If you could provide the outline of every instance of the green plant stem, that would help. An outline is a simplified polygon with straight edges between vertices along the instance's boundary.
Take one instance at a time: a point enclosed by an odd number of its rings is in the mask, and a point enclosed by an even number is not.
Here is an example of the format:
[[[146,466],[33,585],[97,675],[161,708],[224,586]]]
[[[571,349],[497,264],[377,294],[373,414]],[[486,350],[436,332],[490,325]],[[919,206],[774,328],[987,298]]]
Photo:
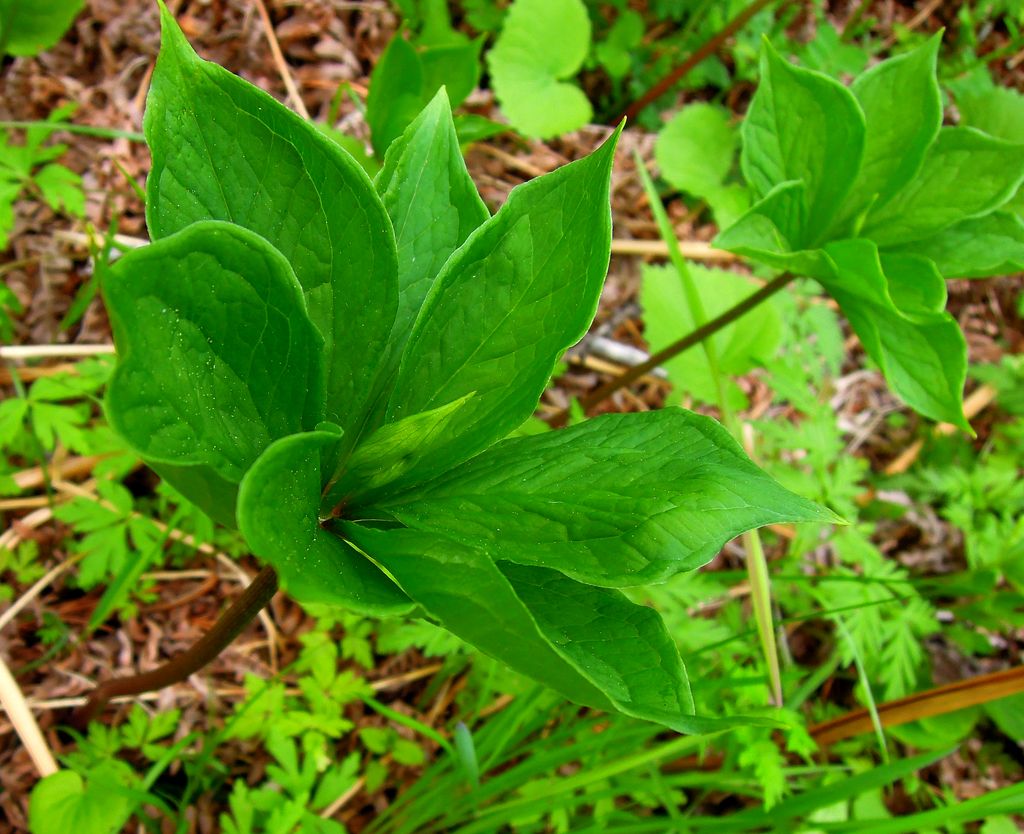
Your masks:
[[[106,681],[95,688],[84,705],[72,716],[72,725],[83,732],[91,721],[113,697],[138,694],[162,688],[183,681],[212,661],[232,642],[269,602],[278,588],[278,576],[272,567],[266,565],[208,632],[187,651],[156,669],[134,676]]]
[[[773,621],[769,573],[759,533],[756,529],[745,532],[742,536],[746,557],[746,565],[756,626],[768,674],[773,702],[779,706],[783,705],[783,698],[778,649]],[[707,323],[707,314],[687,262],[681,251],[673,228],[652,180],[639,153],[634,152],[635,167],[639,175],[660,233],[667,246],[670,260],[675,268],[682,283],[694,324],[700,327]],[[712,337],[701,342],[715,386],[722,422],[739,443],[743,442],[742,427],[728,402],[724,376],[721,371],[717,347]]]
[[[112,139],[123,138],[136,142],[145,142],[144,134],[138,132],[64,122],[36,121],[0,121],[0,129],[28,129],[45,130],[51,132],[62,131],[100,138]]]
[[[719,31],[656,83],[643,95],[628,107],[616,122],[626,119],[631,120],[648,105],[669,90],[694,68],[711,55],[730,37],[745,26],[750,19],[763,9],[778,0],[755,0],[731,20]],[[789,0],[781,0],[784,5]]]
[[[646,361],[628,369],[587,396],[580,398],[579,405],[585,412],[621,388],[625,387],[686,350],[700,343],[741,317],[793,281],[796,277],[791,273],[783,273],[743,300],[708,322],[650,357]],[[567,423],[569,409],[562,409],[545,419],[553,427],[562,427]]]

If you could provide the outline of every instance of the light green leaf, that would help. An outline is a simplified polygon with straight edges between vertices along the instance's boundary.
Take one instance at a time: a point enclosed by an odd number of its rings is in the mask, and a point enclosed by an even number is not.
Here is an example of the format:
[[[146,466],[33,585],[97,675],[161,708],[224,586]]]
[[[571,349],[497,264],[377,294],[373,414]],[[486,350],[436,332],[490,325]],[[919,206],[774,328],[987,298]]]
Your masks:
[[[729,251],[776,268],[811,277],[831,271],[828,259],[821,250],[802,250],[799,242],[806,219],[806,187],[802,181],[790,181],[778,185],[740,217],[735,223],[717,235],[713,242],[714,247]]]
[[[933,261],[944,278],[976,278],[1010,274],[1024,270],[1024,218],[1010,212],[1000,210],[978,218],[965,220],[942,230],[937,234],[892,250],[916,253]]]
[[[942,128],[918,175],[879,209],[870,211],[861,234],[873,240],[880,246],[897,245],[927,238],[958,222],[992,212],[1012,197],[1024,180],[1024,146],[993,138],[972,128]]]
[[[44,199],[50,207],[56,211],[65,211],[74,217],[83,217],[85,208],[85,196],[82,189],[82,180],[79,175],[59,163],[51,163],[46,165],[33,175],[33,179]]]
[[[835,520],[827,511],[786,491],[751,462],[728,433],[710,418],[669,407],[655,412],[600,417],[561,431],[506,441],[429,483],[366,510],[369,517],[382,510],[412,528],[441,533],[484,550],[495,559],[553,568],[572,578],[595,585],[617,587],[661,581],[678,572],[695,569],[710,560],[729,539],[748,529],[775,522]]]
[[[607,70],[612,78],[621,78],[627,74],[632,62],[632,53],[641,42],[645,31],[643,16],[631,8],[624,8],[619,13],[614,23],[609,30],[604,40],[596,45],[594,52],[597,59]]]
[[[450,256],[489,215],[465,166],[445,92],[441,90],[390,148],[375,184],[394,225],[399,259],[399,299],[391,350],[400,350],[436,276]]]
[[[908,405],[929,418],[946,421],[970,431],[962,409],[962,394],[966,371],[966,344],[955,319],[946,312],[926,312],[927,303],[915,304],[916,309],[904,310],[896,305],[894,298],[913,298],[906,285],[917,285],[919,297],[933,301],[940,295],[941,276],[932,268],[930,275],[919,260],[889,261],[890,268],[902,266],[910,272],[884,272],[877,249],[872,242],[863,238],[830,243],[825,250],[836,265],[836,276],[819,279],[839,304],[869,355],[877,362],[892,390]],[[921,291],[920,284],[929,282],[936,286]]]
[[[394,493],[402,476],[416,467],[419,461],[446,439],[446,431],[455,414],[472,398],[473,393],[430,411],[419,413],[383,426],[358,446],[350,459],[344,466],[344,475],[335,484],[328,484],[326,502],[329,508],[341,502],[350,503],[357,501],[365,503],[381,493],[383,488],[390,486],[384,494]]]
[[[1024,95],[1017,90],[1007,87],[993,87],[988,90],[965,94],[957,97],[957,105],[960,112],[960,124],[978,129],[992,136],[1016,143],[1024,143]]]
[[[153,155],[153,167],[147,182],[147,220],[152,238],[159,239],[202,219],[220,219],[248,228],[267,239],[290,263],[304,291],[310,319],[324,337],[328,418],[348,430],[361,424],[393,323],[397,303],[396,252],[390,220],[367,175],[355,161],[319,131],[259,89],[195,55],[166,9],[162,9],[162,43],[144,120],[145,133]]]
[[[730,123],[728,114],[722,108],[706,103],[686,105],[671,119],[659,133],[655,147],[655,158],[663,177],[676,188],[696,197],[704,198],[721,187],[734,162],[738,139],[737,131]]]
[[[29,806],[29,824],[33,834],[113,834],[122,830],[136,804],[128,791],[135,777],[123,762],[104,762],[92,768],[87,784],[78,773],[70,770],[61,770],[37,782],[32,791]]]
[[[656,352],[697,327],[678,274],[674,268],[645,266],[642,271],[641,305],[644,311],[645,337],[652,352]],[[781,324],[776,306],[765,302],[714,335],[719,371],[725,377],[740,376],[774,355],[781,333]],[[756,287],[739,274],[689,264],[689,269],[708,318],[713,318],[735,305],[755,291]],[[664,365],[677,392],[689,394],[706,403],[717,403],[718,389],[703,348],[696,346],[674,358]],[[738,386],[729,378],[723,381],[730,406],[735,410],[744,407],[746,399]]]
[[[144,248],[128,253],[109,269],[103,287],[120,358],[109,387],[107,403],[111,424],[144,459],[176,467],[197,467],[215,473],[220,480],[235,484],[272,440],[315,426],[323,415],[322,339],[306,316],[301,290],[288,262],[261,237],[241,227],[217,221],[204,221]],[[198,504],[201,498],[172,476],[171,483]]]
[[[84,0],[0,0],[0,41],[6,54],[17,56],[32,56],[56,44],[63,36],[85,4]]]
[[[590,48],[591,24],[583,0],[515,0],[506,14],[502,30],[494,46],[486,56],[496,97],[513,127],[525,135],[544,138],[577,129],[587,123],[593,115],[589,100],[579,87],[566,81],[580,70]]]
[[[745,177],[759,197],[764,197],[781,183],[794,180],[803,182],[806,188],[807,219],[800,231],[792,230],[791,243],[796,250],[811,247],[819,242],[854,183],[863,153],[865,137],[864,116],[852,94],[838,82],[822,74],[792,66],[780,57],[766,39],[761,60],[761,80],[742,126],[743,147],[741,163]]]
[[[698,732],[714,725],[715,721],[695,717],[681,660],[658,615],[651,609],[633,604],[618,592],[584,586],[552,571],[506,564],[497,567],[483,552],[438,535],[403,529],[381,531],[344,523],[343,533],[384,566],[415,602],[453,634],[518,671],[544,683],[576,703],[607,710],[616,709],[633,716],[661,723],[680,732]]]
[[[477,453],[524,422],[532,413],[560,354],[584,335],[594,315],[608,263],[610,243],[609,180],[617,133],[593,154],[516,188],[499,212],[474,232],[440,272],[423,306],[405,350],[386,420],[392,421],[439,407],[475,391],[474,397],[452,417],[448,442],[426,456],[410,475],[439,472]]]
[[[942,120],[941,95],[936,78],[936,58],[942,34],[936,34],[915,50],[880,63],[856,79],[851,88],[865,115],[867,130],[863,162],[847,203],[847,217],[871,206],[876,210],[883,205],[900,189],[912,180],[922,167],[927,151],[938,135]]]
[[[337,536],[322,527],[318,513],[324,475],[322,463],[330,459],[341,435],[330,431],[315,431],[284,438],[272,444],[257,461],[242,481],[238,497],[238,524],[254,554],[276,568],[284,588],[299,602],[339,605],[362,614],[375,616],[407,614],[414,607],[403,592],[373,563]]]

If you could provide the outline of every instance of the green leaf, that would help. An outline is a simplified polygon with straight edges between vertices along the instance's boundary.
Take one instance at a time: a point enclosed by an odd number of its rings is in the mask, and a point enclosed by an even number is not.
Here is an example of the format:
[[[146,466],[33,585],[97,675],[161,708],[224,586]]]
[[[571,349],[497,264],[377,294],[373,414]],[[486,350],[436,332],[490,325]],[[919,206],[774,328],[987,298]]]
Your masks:
[[[516,188],[500,211],[476,230],[444,266],[426,300],[405,349],[394,394],[388,406],[387,419],[393,421],[444,405],[475,391],[475,396],[450,420],[448,441],[425,458],[412,474],[437,473],[469,457],[510,432],[531,415],[561,353],[585,334],[595,312],[608,262],[610,245],[609,179],[617,133],[593,154]]]
[[[30,827],[34,834],[112,834],[122,830],[136,804],[125,788],[135,780],[129,769],[123,762],[101,762],[90,771],[87,784],[76,771],[60,770],[37,782],[32,791],[29,806]]]
[[[413,609],[412,603],[377,566],[341,539],[321,526],[319,515],[320,498],[324,477],[323,464],[331,455],[340,438],[338,433],[322,430],[282,438],[269,447],[246,475],[238,490],[238,524],[253,553],[276,568],[285,590],[299,602],[339,605],[362,614],[375,616],[407,614]]]
[[[992,212],[1012,197],[1024,180],[1024,146],[993,138],[972,128],[942,128],[918,175],[879,209],[870,211],[861,234],[873,240],[880,246],[904,244],[929,237],[958,222]]]
[[[495,94],[510,123],[524,135],[545,138],[580,128],[592,118],[592,107],[580,87],[566,81],[580,70],[590,48],[591,27],[587,10],[582,0],[515,0],[506,14],[502,30],[494,46],[486,55]]]
[[[632,61],[632,54],[642,41],[645,31],[644,19],[639,13],[629,8],[624,8],[620,12],[603,41],[596,45],[594,52],[597,59],[607,70],[611,77],[617,79],[624,77],[629,71]]]
[[[671,119],[659,133],[655,147],[655,158],[663,177],[676,188],[699,198],[704,198],[721,187],[734,162],[738,139],[737,131],[730,123],[728,113],[721,108],[707,103],[698,103],[685,106]]]
[[[419,55],[423,70],[424,84],[421,93],[421,101],[424,105],[431,100],[441,88],[445,88],[452,107],[458,107],[476,88],[481,72],[480,55],[484,40],[482,36],[471,41],[438,45],[422,48]]]
[[[393,37],[376,63],[371,75],[366,114],[375,154],[382,159],[390,145],[405,129],[419,112],[422,106],[423,68],[415,49],[399,32]]]
[[[147,184],[147,221],[153,239],[164,237],[202,219],[220,219],[248,228],[267,239],[289,261],[304,291],[310,319],[324,337],[328,418],[347,430],[361,424],[391,329],[397,302],[397,266],[393,234],[387,214],[363,169],[331,140],[262,91],[216,65],[198,59],[166,9],[162,8],[163,39],[143,124],[154,160]]]
[[[652,352],[660,350],[697,326],[677,271],[670,267],[644,266],[642,270],[641,304],[644,311],[645,337]],[[776,306],[765,302],[712,336],[717,352],[719,373],[726,377],[740,376],[773,356],[781,334],[781,323]],[[741,301],[757,288],[739,274],[689,264],[688,267],[708,318],[714,318]],[[693,396],[706,403],[717,403],[718,388],[703,348],[697,345],[665,363],[665,368],[676,390]],[[731,407],[735,410],[745,406],[746,398],[732,379],[724,379],[725,389]]]
[[[875,245],[864,238],[830,243],[825,249],[835,264],[836,274],[831,278],[818,278],[839,304],[869,355],[878,363],[889,385],[902,400],[921,414],[936,420],[943,420],[970,431],[962,409],[962,395],[966,372],[966,343],[955,319],[946,312],[928,312],[944,290],[941,277],[925,258],[887,260],[891,271],[886,274]],[[923,299],[906,310],[896,305],[896,298],[906,302],[916,297]]]
[[[827,511],[784,490],[751,462],[728,433],[711,419],[679,409],[669,408],[654,412],[600,417],[564,430],[504,442],[429,483],[366,510],[368,517],[382,510],[412,528],[444,534],[485,551],[496,559],[552,568],[586,583],[614,587],[661,581],[681,571],[693,570],[709,561],[729,539],[751,528],[777,522],[835,520]]]
[[[399,299],[391,350],[400,350],[440,269],[471,232],[488,219],[489,215],[465,166],[445,92],[441,90],[390,148],[375,184],[393,223],[398,249]]]
[[[822,250],[801,250],[799,241],[806,219],[806,187],[802,181],[792,181],[778,184],[761,200],[744,213],[735,223],[717,235],[713,242],[715,247],[733,252],[773,267],[808,276],[829,272],[831,267]]]
[[[1024,218],[1010,212],[1000,210],[979,218],[965,220],[949,227],[934,235],[892,250],[916,253],[933,261],[943,278],[976,278],[1011,274],[1024,269]]]
[[[65,211],[72,216],[79,217],[84,216],[85,206],[85,198],[82,188],[82,180],[80,176],[61,164],[51,163],[46,165],[32,176],[46,203],[55,211]]]
[[[109,387],[107,406],[112,425],[144,459],[174,467],[198,467],[229,483],[236,483],[272,440],[312,427],[323,417],[322,340],[306,315],[301,289],[287,261],[261,237],[241,227],[217,221],[204,221],[144,248],[128,253],[109,269],[103,288],[120,357]],[[201,498],[171,476],[172,484],[198,504]]]
[[[629,715],[665,724],[682,733],[704,730],[714,721],[695,717],[681,660],[657,613],[630,602],[618,592],[583,586],[552,571],[506,564],[497,567],[485,553],[441,536],[402,529],[380,531],[346,522],[343,533],[385,567],[427,613],[460,638],[520,672],[544,683],[574,702],[606,710],[615,708]]]
[[[85,4],[84,0],[0,0],[0,41],[6,54],[17,56],[32,56],[56,44],[63,36]]]
[[[863,153],[865,138],[864,116],[852,94],[838,82],[820,73],[795,67],[783,60],[765,39],[761,62],[761,80],[742,126],[743,146],[741,164],[745,177],[759,197],[764,197],[780,184],[794,180],[803,182],[806,188],[807,218],[800,230],[792,229],[791,242],[795,249],[807,248],[819,242],[855,181]]]
[[[988,90],[965,94],[957,97],[957,105],[960,112],[960,125],[974,127],[992,136],[1016,143],[1024,143],[1024,96],[1017,90],[1006,87],[993,87]]]
[[[430,411],[422,412],[383,426],[358,446],[344,468],[344,474],[337,483],[328,486],[326,503],[328,510],[339,503],[366,502],[381,494],[383,487],[392,486],[382,494],[393,493],[403,475],[416,467],[419,461],[446,439],[446,431],[454,416],[474,395],[469,394],[464,397]]]
[[[851,88],[864,113],[866,124],[866,137],[863,161],[852,191],[847,201],[849,216],[870,206],[876,210],[916,176],[924,162],[927,151],[938,135],[942,120],[941,95],[935,74],[937,54],[942,34],[937,34],[916,49],[876,65],[855,80]]]

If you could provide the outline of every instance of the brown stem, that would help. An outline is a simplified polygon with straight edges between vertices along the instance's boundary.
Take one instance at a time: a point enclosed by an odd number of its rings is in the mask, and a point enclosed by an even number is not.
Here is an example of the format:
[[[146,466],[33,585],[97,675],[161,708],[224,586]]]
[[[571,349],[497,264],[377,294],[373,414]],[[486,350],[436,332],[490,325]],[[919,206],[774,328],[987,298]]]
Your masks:
[[[744,27],[751,18],[764,8],[777,0],[755,0],[724,27],[655,84],[639,99],[631,104],[617,121],[626,120],[631,121],[649,104],[661,96],[700,63],[718,50],[725,40]]]
[[[672,344],[651,356],[648,360],[625,371],[579,401],[580,405],[585,412],[621,388],[630,384],[665,362],[706,339],[742,316],[791,282],[795,276],[790,273],[784,273],[762,287],[739,303]],[[564,426],[568,417],[568,409],[562,409],[548,418],[548,424],[555,428]]]
[[[130,677],[113,679],[98,685],[91,693],[86,704],[76,711],[71,722],[75,728],[84,731],[91,719],[101,712],[111,698],[119,696],[135,695],[161,688],[183,681],[212,661],[232,642],[269,602],[278,588],[277,574],[272,567],[266,566],[219,619],[212,628],[187,651],[156,669]]]

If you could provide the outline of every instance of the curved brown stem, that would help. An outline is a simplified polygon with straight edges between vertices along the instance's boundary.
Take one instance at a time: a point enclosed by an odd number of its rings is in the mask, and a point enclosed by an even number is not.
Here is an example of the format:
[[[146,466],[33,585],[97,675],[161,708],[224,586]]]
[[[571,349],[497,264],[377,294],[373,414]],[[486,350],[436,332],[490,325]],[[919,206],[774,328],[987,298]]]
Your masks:
[[[135,695],[165,687],[184,680],[216,658],[245,628],[269,602],[278,588],[277,573],[267,565],[245,589],[240,597],[228,608],[211,629],[187,651],[156,669],[130,677],[113,679],[98,685],[91,693],[86,703],[74,713],[71,724],[77,729],[84,731],[92,719],[101,712],[111,698],[119,696]]]

